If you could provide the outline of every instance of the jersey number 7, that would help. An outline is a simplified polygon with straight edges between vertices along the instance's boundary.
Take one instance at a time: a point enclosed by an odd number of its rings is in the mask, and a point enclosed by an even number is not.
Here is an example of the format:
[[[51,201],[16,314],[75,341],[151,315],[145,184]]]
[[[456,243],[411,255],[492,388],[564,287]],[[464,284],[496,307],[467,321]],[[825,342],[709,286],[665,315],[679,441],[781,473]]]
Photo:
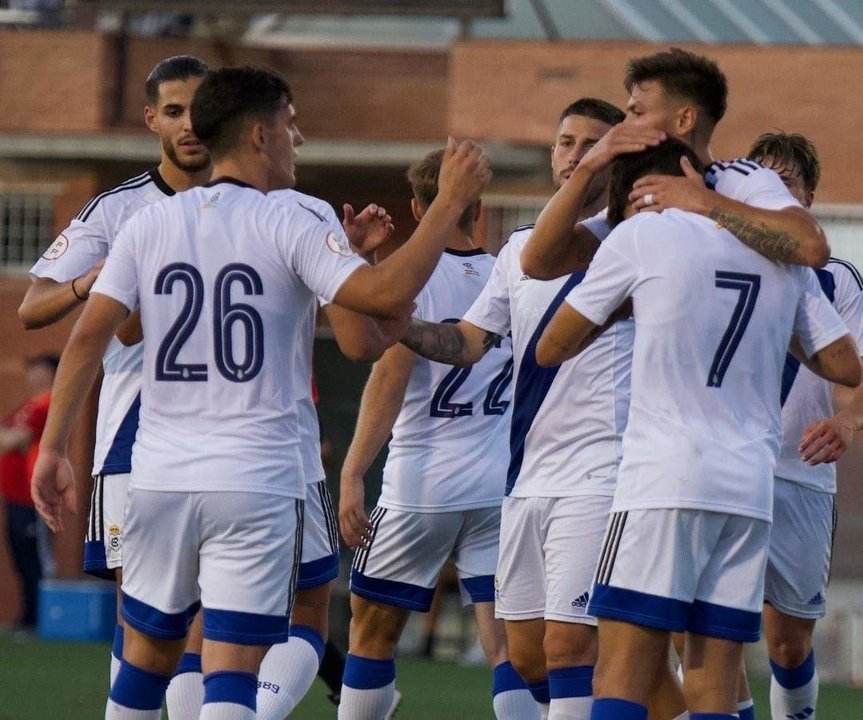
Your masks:
[[[739,294],[731,319],[717,349],[710,369],[707,383],[708,387],[721,387],[725,375],[750,321],[760,289],[761,279],[759,275],[722,271],[715,271],[715,284],[716,288],[736,290]]]

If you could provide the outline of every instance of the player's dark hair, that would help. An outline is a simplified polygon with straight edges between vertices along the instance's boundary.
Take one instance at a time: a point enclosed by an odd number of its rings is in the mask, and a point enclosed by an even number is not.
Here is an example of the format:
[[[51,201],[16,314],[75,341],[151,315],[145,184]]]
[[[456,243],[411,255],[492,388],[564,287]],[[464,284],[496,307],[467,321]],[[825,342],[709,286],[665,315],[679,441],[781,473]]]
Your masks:
[[[768,167],[774,168],[786,165],[791,165],[799,171],[806,191],[814,193],[820,180],[821,169],[818,153],[813,143],[802,134],[794,133],[775,132],[762,134],[757,138],[748,152],[747,157]]]
[[[624,212],[628,202],[628,197],[636,180],[649,174],[680,176],[684,175],[680,162],[682,156],[686,157],[697,171],[703,172],[703,167],[698,157],[690,147],[677,139],[669,138],[658,145],[639,152],[619,156],[613,163],[609,183],[609,200],[607,214],[608,225],[612,228],[624,220]]]
[[[250,120],[272,125],[278,112],[293,102],[292,92],[286,80],[275,71],[251,66],[218,69],[207,74],[195,94],[191,108],[191,121],[194,134],[215,160],[239,146],[241,126]]]
[[[55,354],[48,353],[28,358],[26,361],[26,366],[28,369],[34,367],[44,367],[50,370],[52,373],[56,373],[61,358]]]
[[[714,124],[718,123],[726,113],[728,89],[727,79],[714,61],[706,57],[678,48],[671,49],[644,57],[629,59],[624,84],[627,90],[631,94],[633,86],[646,81],[659,81],[667,94],[692,103],[705,112]]]
[[[164,59],[157,63],[150,72],[145,83],[145,89],[148,103],[152,105],[156,104],[158,100],[159,90],[162,83],[172,81],[183,81],[193,77],[204,77],[209,69],[206,63],[196,57],[188,55],[179,55]]]
[[[411,186],[414,197],[424,210],[430,206],[438,194],[438,180],[443,159],[444,149],[431,152],[408,168],[406,175]],[[464,212],[459,220],[458,226],[462,231],[469,232],[473,224],[474,205],[470,205]]]
[[[561,114],[559,119],[558,128],[568,116],[578,116],[587,117],[607,124],[613,126],[623,121],[625,117],[625,113],[614,105],[603,100],[590,97],[585,97],[577,100],[566,107]]]

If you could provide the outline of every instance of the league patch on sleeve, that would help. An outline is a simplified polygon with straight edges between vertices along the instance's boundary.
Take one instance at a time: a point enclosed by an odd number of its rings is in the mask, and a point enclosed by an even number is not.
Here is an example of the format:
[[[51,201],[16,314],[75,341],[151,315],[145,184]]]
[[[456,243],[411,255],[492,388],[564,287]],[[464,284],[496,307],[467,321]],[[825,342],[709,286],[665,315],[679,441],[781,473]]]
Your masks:
[[[344,257],[349,257],[354,254],[350,246],[348,239],[344,236],[339,237],[335,232],[328,232],[325,241],[327,246],[331,252]]]
[[[56,260],[62,256],[67,250],[69,246],[69,239],[61,233],[43,254],[41,258],[48,260]]]

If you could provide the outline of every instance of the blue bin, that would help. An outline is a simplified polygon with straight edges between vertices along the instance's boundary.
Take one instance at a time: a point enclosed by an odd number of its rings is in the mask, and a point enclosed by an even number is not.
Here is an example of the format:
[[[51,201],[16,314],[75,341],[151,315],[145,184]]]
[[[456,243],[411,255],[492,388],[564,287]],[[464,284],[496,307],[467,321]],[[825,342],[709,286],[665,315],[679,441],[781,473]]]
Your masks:
[[[116,589],[114,584],[101,581],[79,580],[44,580],[40,583],[38,615],[38,634],[40,638],[48,640],[81,641],[94,641],[109,640],[113,638],[116,621]]]

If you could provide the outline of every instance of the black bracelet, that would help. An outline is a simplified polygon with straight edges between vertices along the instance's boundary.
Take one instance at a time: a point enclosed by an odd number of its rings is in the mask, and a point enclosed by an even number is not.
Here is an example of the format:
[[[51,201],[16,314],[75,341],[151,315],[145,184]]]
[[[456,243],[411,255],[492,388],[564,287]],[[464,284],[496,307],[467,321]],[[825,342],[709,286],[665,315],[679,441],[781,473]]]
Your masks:
[[[74,295],[77,299],[81,301],[85,301],[89,297],[89,293],[83,296],[79,295],[75,287],[75,282],[81,277],[75,277],[71,282],[71,288]]]

